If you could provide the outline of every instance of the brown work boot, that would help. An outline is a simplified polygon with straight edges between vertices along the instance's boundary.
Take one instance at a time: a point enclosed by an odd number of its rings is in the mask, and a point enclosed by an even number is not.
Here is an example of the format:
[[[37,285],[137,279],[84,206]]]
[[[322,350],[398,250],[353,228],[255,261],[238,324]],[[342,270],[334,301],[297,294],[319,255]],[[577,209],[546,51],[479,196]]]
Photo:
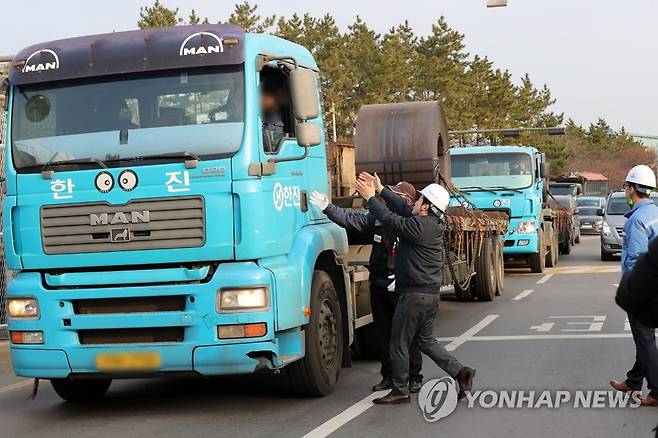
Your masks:
[[[391,391],[386,396],[374,399],[372,404],[385,405],[389,405],[406,403],[410,403],[410,395],[398,395]]]
[[[477,370],[467,367],[463,367],[459,372],[456,379],[459,385],[458,400],[462,400],[466,395],[466,391],[470,392],[472,390],[474,378]]]
[[[626,393],[631,392],[635,392],[640,391],[629,387],[626,383],[627,382],[621,382],[614,380],[613,380],[609,382],[611,387],[616,390],[622,392]]]

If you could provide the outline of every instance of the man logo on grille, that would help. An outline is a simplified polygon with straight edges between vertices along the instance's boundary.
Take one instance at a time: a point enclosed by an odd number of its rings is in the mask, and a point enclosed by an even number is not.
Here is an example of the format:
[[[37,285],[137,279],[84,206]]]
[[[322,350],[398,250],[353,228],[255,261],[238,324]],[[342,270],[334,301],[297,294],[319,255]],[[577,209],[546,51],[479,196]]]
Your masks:
[[[430,380],[423,385],[418,395],[418,403],[421,410],[426,421],[431,422],[435,422],[450,415],[456,409],[458,400],[455,380],[449,376],[438,379],[434,379]]]
[[[125,242],[130,241],[130,234],[128,228],[116,228],[111,230],[111,241],[114,242]]]

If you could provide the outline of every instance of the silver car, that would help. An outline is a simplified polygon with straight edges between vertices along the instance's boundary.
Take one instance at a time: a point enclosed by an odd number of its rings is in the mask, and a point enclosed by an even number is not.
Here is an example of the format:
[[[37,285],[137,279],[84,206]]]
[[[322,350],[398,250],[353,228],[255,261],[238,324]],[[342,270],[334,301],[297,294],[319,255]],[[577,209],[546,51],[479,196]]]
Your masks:
[[[605,212],[601,208],[597,212],[599,216],[603,216],[603,220],[601,228],[601,260],[606,261],[613,260],[614,256],[621,253],[623,240],[623,228],[626,221],[624,214],[628,212],[631,208],[626,199],[623,190],[609,194],[607,202]],[[658,206],[658,194],[652,194],[650,198]]]

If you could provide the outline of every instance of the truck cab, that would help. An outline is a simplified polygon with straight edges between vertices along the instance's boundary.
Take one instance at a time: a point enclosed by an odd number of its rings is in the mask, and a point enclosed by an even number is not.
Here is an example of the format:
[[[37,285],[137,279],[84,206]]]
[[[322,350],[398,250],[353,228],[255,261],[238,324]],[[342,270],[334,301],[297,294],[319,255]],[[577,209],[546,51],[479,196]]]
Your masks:
[[[4,247],[8,266],[19,272],[8,288],[10,346],[14,369],[19,376],[51,379],[56,392],[69,401],[102,395],[113,378],[178,374],[215,375],[249,373],[261,368],[279,369],[290,365],[291,385],[305,395],[325,395],[335,386],[340,366],[348,365],[352,328],[348,278],[341,257],[347,253],[347,235],[307,202],[307,193],[327,191],[328,181],[316,62],[305,48],[273,36],[247,33],[232,25],[198,25],[87,36],[37,44],[21,51],[12,61],[7,91],[6,190],[3,213]],[[263,83],[277,99],[273,124],[262,106]]]
[[[452,182],[459,190],[467,195],[467,199],[473,206],[485,211],[497,211],[505,213],[509,219],[509,225],[505,235],[503,252],[507,260],[520,259],[532,264],[534,258],[546,257],[546,248],[542,249],[542,235],[545,227],[543,210],[546,172],[545,157],[536,148],[521,146],[470,146],[450,148],[451,172]],[[461,200],[453,198],[453,205],[459,204]]]

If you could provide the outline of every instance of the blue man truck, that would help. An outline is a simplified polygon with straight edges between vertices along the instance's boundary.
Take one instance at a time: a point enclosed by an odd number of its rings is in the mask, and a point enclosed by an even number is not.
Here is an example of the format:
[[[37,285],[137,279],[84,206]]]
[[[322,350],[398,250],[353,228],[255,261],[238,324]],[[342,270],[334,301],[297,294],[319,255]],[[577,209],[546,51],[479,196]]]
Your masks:
[[[503,253],[506,261],[525,264],[535,273],[544,272],[546,266],[552,267],[557,264],[562,223],[562,216],[549,205],[547,197],[547,179],[549,171],[545,155],[539,152],[536,148],[520,146],[469,146],[450,149],[452,183],[461,191],[467,194],[470,202],[479,209],[486,211],[498,211],[506,213],[509,218],[509,226],[505,235]]]
[[[286,368],[293,388],[302,395],[325,395],[334,388],[341,366],[350,365],[349,345],[358,316],[355,312],[347,263],[348,242],[345,232],[306,202],[309,191],[327,191],[326,163],[316,64],[307,49],[274,36],[251,34],[231,25],[201,25],[95,35],[37,44],[17,53],[11,64],[7,89],[6,190],[2,215],[7,266],[20,272],[7,288],[12,365],[19,376],[50,379],[56,392],[67,401],[95,398],[105,394],[113,378],[186,374],[211,375],[250,373],[262,368]],[[279,88],[281,123],[275,130],[263,129],[258,85],[264,80]]]
[[[251,373],[260,369],[285,370],[293,390],[301,395],[320,396],[330,393],[338,380],[340,368],[351,364],[350,346],[356,338],[362,348],[369,338],[356,336],[370,321],[366,266],[351,259],[347,234],[307,202],[310,191],[328,191],[328,172],[316,64],[307,49],[274,36],[247,33],[232,25],[199,25],[95,35],[38,44],[24,49],[12,59],[7,86],[7,122],[3,220],[5,257],[9,268],[19,272],[7,289],[9,337],[13,367],[17,375],[50,380],[56,392],[65,400],[89,400],[104,396],[113,379],[189,375],[204,376]],[[480,220],[470,239],[461,239],[450,259],[455,279],[471,279],[477,267],[487,267],[479,289],[492,296],[502,291],[495,249],[502,231],[500,225],[484,226]],[[264,120],[260,91],[265,81],[279,100],[277,124]],[[473,252],[484,238],[486,261]]]

